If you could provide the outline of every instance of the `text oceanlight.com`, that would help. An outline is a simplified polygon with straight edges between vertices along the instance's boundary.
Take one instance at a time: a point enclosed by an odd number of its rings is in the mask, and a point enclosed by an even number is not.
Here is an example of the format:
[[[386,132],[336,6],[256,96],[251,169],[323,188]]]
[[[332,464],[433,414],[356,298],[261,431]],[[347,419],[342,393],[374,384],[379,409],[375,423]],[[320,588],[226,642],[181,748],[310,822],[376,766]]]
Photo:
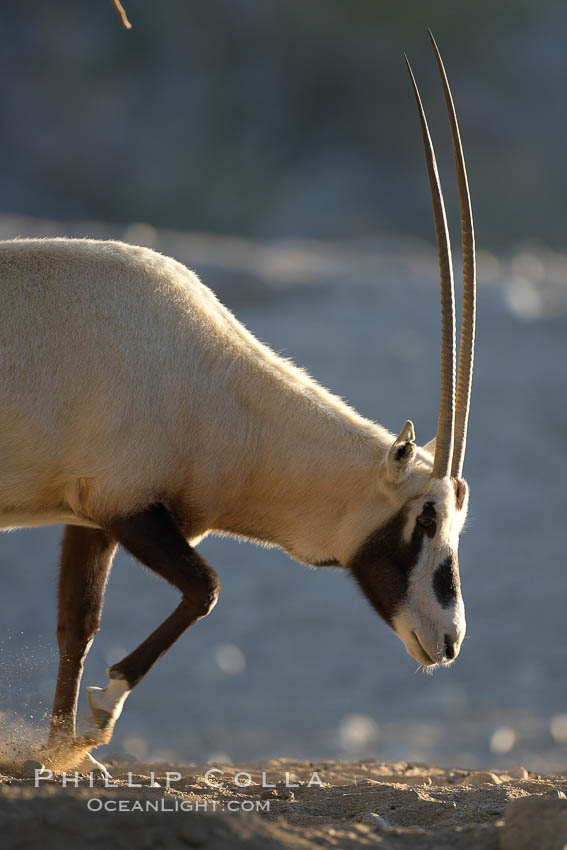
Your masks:
[[[87,800],[87,808],[92,812],[156,812],[160,813],[167,812],[217,812],[221,811],[236,812],[270,812],[270,800],[233,800],[225,801],[213,800],[201,801],[179,800],[164,797],[155,800],[103,799],[96,797]]]

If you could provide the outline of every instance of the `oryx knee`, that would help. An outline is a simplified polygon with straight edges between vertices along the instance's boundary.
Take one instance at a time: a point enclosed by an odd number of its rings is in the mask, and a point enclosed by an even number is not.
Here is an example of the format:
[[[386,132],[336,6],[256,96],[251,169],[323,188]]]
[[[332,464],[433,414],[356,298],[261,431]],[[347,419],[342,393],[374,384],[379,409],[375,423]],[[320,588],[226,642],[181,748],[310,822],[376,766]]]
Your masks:
[[[221,588],[221,584],[217,575],[212,568],[207,567],[207,569],[192,577],[182,589],[183,600],[192,611],[193,615],[199,618],[205,617],[214,607],[217,603]]]
[[[73,617],[70,611],[70,617],[64,622],[57,625],[56,633],[58,645],[60,649],[68,650],[71,643],[81,655],[84,650],[90,646],[94,639],[100,628],[100,616]]]

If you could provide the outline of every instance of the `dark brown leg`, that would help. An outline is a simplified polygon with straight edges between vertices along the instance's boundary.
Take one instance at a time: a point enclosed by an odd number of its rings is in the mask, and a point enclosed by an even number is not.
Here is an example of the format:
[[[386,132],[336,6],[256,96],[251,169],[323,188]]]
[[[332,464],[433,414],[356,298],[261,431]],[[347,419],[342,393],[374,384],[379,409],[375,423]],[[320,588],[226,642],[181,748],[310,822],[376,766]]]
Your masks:
[[[162,504],[156,504],[136,515],[113,522],[108,529],[115,539],[147,567],[180,590],[183,599],[171,615],[134,651],[108,670],[110,682],[106,689],[89,688],[89,700],[95,721],[101,734],[101,743],[109,740],[127,694],[143,678],[153,665],[185,631],[199,619],[207,615],[216,602],[221,587],[217,574],[185,540],[172,514]]]
[[[67,526],[63,537],[59,584],[57,637],[59,648],[59,670],[52,715],[49,745],[74,738],[78,695],[86,655],[99,628],[105,588],[116,548],[116,543],[108,532],[84,527]]]

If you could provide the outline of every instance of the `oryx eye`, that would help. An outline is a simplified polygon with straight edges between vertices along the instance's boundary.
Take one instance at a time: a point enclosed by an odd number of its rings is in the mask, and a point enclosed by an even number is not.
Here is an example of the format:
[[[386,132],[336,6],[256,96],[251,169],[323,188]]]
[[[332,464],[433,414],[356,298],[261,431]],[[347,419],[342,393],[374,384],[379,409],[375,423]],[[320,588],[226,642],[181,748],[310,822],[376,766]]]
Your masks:
[[[417,524],[422,528],[424,532],[428,537],[433,538],[436,532],[437,526],[437,516],[434,501],[428,501],[423,505],[422,512],[416,519]]]
[[[434,534],[436,529],[436,519],[430,516],[425,515],[421,515],[417,517],[417,523],[423,528],[430,534]]]

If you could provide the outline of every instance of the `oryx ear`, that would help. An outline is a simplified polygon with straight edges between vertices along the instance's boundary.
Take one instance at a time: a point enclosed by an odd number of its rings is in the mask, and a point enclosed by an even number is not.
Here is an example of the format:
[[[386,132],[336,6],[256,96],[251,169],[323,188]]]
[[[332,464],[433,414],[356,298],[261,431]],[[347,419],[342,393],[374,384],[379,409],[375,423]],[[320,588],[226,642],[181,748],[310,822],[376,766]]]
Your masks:
[[[416,452],[414,425],[409,419],[404,424],[399,434],[389,450],[384,463],[384,471],[386,479],[392,483],[397,483],[405,479],[411,470]]]
[[[423,446],[424,450],[428,452],[432,455],[435,456],[436,443],[436,435],[435,437],[431,439],[428,443]]]

